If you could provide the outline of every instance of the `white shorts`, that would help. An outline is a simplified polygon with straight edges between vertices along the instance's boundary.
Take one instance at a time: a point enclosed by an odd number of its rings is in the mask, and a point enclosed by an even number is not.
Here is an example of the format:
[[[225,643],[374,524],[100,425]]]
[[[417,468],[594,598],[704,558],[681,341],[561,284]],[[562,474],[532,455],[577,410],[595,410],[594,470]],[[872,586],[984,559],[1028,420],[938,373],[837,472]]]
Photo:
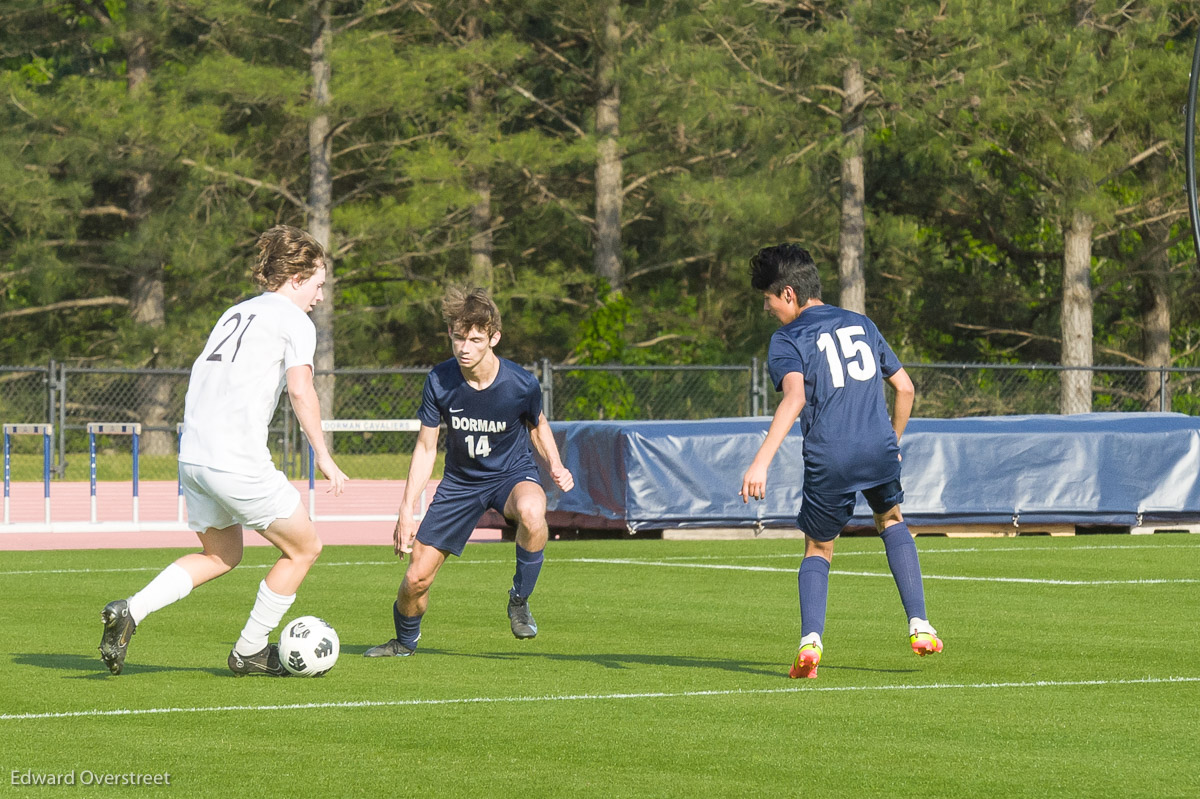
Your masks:
[[[182,488],[188,511],[188,526],[199,533],[211,528],[222,529],[236,524],[260,531],[265,529],[277,519],[290,517],[301,502],[300,495],[282,472],[273,469],[254,476],[222,471],[199,465],[180,462],[179,466]]]

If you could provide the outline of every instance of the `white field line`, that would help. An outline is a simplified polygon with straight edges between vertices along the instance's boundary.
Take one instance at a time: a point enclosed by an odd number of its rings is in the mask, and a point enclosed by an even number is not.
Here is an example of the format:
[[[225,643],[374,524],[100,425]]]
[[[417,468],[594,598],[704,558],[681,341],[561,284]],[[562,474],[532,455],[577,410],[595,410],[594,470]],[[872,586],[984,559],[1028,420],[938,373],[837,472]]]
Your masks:
[[[142,572],[160,572],[167,563],[158,566],[93,569],[86,568],[74,569],[16,570],[8,571],[0,571],[0,576],[39,575],[121,573]],[[318,565],[325,567],[371,566],[395,565],[401,562],[395,559],[388,561],[366,561],[318,563]],[[266,562],[265,564],[247,564],[237,567],[243,569],[267,569],[275,564]],[[489,561],[493,563],[508,563],[511,561]]]
[[[249,712],[298,710],[493,704],[510,704],[651,699],[769,695],[773,694],[886,692],[937,690],[1007,690],[1071,687],[1099,687],[1195,683],[1200,682],[1200,676],[1173,676],[1110,680],[1087,680],[971,683],[896,684],[875,686],[833,686],[811,687],[803,684],[784,688],[704,690],[692,691],[492,697],[468,697],[440,699],[371,700],[264,705],[237,705],[70,711],[34,713],[0,714],[0,721],[20,721],[71,718],[87,718],[194,713]]]
[[[1004,554],[1012,552],[1023,552],[1036,551],[1055,554],[1089,550],[1105,550],[1166,549],[1172,548],[1189,549],[1200,549],[1200,542],[1180,544],[1081,545],[1056,548],[1045,546],[1030,546],[1014,545],[1001,548],[971,547],[927,548],[921,546],[918,538],[918,548],[922,558],[932,555],[969,553]],[[798,551],[786,553],[735,555],[715,555],[669,556],[656,559],[662,561],[678,560],[683,561],[718,560],[725,561],[748,560],[762,560],[796,558],[802,556],[802,545],[798,544]],[[835,553],[837,558],[861,556],[882,557],[885,553],[881,544],[878,549],[872,550],[845,551],[839,550]]]
[[[1095,580],[1067,580],[1032,578],[984,577],[922,574],[923,580],[939,580],[981,582],[1017,583],[1072,586],[1172,584],[1185,584],[1200,583],[1200,579],[1187,578],[1169,579]],[[720,564],[655,561],[645,561],[629,559],[600,559],[578,558],[566,562],[632,565],[680,568],[786,573],[791,574],[796,572],[796,568]],[[830,575],[886,578],[892,579],[890,572],[868,572],[831,570]]]
[[[786,559],[798,559],[802,552],[754,555],[712,555],[672,556],[650,560],[634,558],[620,559],[578,558],[554,558],[554,562],[626,564],[763,571],[791,572],[796,568],[746,567],[731,565],[731,561]],[[1199,541],[1196,545],[1186,544],[1155,545],[1151,544],[1107,545],[1089,545],[1052,548],[1041,546],[1007,546],[1001,549],[981,547],[959,547],[940,549],[920,549],[921,558],[933,555],[970,553],[997,554],[1034,551],[1053,553],[1068,553],[1087,550],[1182,549],[1200,548]],[[927,579],[1017,582],[1074,585],[1149,584],[1161,582],[1197,582],[1192,580],[1075,581],[1036,580],[1020,578],[983,578],[923,575]],[[0,571],[0,576],[161,572],[162,566],[97,569],[41,569]],[[394,566],[404,562],[394,558],[389,560],[375,561],[317,562],[316,567]],[[836,553],[838,560],[857,556],[884,557],[884,551],[881,547],[878,551],[853,551]],[[511,559],[463,559],[461,563],[475,565],[511,564]],[[839,571],[830,572],[848,576],[891,576],[886,574]],[[274,564],[268,563],[242,566],[249,569],[265,569]],[[696,561],[721,560],[721,564],[709,566]]]
[[[934,580],[980,582],[1019,583],[1049,585],[1074,586],[1129,585],[1184,584],[1200,583],[1200,579],[1189,578],[1163,579],[1152,578],[1121,580],[1071,580],[1032,578],[992,577],[976,577],[956,575],[938,575],[922,574],[923,580]],[[882,573],[839,571],[831,570],[831,574],[850,576],[893,578],[890,573]]]

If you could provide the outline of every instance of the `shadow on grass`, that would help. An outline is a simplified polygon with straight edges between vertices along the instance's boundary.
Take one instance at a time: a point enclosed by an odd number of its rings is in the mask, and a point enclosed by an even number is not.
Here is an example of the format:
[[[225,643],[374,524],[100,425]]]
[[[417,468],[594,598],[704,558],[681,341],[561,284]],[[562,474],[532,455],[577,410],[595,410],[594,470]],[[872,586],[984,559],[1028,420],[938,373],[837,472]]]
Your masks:
[[[633,666],[659,666],[671,668],[704,668],[739,673],[787,678],[789,662],[750,662],[727,659],[684,656],[633,654],[585,654],[531,653],[546,660],[565,662],[591,662],[609,669],[624,669]],[[916,669],[887,669],[847,666],[822,665],[821,669],[886,673],[912,673]],[[523,654],[485,655],[514,658],[528,656]]]
[[[375,644],[361,645],[343,643],[340,644],[340,655],[361,656],[368,650],[374,648]],[[422,655],[444,655],[453,656],[461,653],[452,652],[452,651],[421,646],[417,652]],[[397,658],[370,658],[372,659],[387,660]]]
[[[23,653],[13,655],[13,664],[55,670],[95,672],[86,674],[73,675],[68,678],[91,680],[117,677],[110,673],[97,654],[93,656],[74,654]],[[207,673],[219,676],[235,676],[226,668],[215,668],[176,666],[165,666],[127,661],[120,677],[134,676],[140,673],[185,672]]]
[[[856,666],[848,666],[828,665],[823,662],[820,666],[820,672],[833,671],[862,672],[882,674],[911,674],[918,673],[922,670],[915,668],[896,668],[890,669]]]
[[[788,679],[789,662],[751,662],[730,659],[669,655],[601,653],[578,653],[572,654],[536,652],[466,652],[420,647],[415,657],[436,655],[491,660],[512,661],[533,657],[552,662],[567,663],[592,663],[607,669],[625,669],[640,666],[692,669],[699,668]],[[911,668],[895,669],[830,665],[821,664],[822,670],[850,671],[883,674],[911,674],[920,670]],[[360,655],[371,647],[363,645],[343,645],[341,649],[342,654]]]
[[[685,656],[617,653],[582,653],[572,654],[535,652],[523,653],[493,653],[472,654],[468,656],[494,659],[513,660],[531,657],[541,658],[553,662],[580,663],[592,663],[607,669],[626,669],[637,666],[651,666],[693,669],[702,668],[737,673],[773,676],[780,675],[780,667],[778,663],[750,662],[728,659]],[[786,678],[786,663],[781,670]],[[465,653],[447,653],[461,655]]]

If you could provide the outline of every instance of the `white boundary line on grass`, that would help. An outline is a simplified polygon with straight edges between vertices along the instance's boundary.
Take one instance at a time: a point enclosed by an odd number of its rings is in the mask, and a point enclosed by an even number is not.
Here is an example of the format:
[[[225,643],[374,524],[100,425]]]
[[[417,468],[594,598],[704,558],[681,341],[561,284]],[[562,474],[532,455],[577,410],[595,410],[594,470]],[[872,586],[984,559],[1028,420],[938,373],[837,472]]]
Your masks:
[[[956,575],[936,575],[922,574],[924,580],[1013,583],[1068,586],[1140,585],[1179,584],[1191,584],[1200,583],[1200,578],[1146,578],[1123,580],[1071,580],[1036,578],[991,577],[975,577]],[[867,577],[884,577],[892,579],[892,573],[875,573],[831,570],[830,574]]]
[[[805,685],[783,688],[703,690],[693,691],[493,697],[468,697],[440,699],[372,700],[264,705],[240,705],[73,711],[17,714],[0,714],[0,721],[16,721],[72,718],[253,711],[251,712],[323,709],[351,709],[366,708],[585,701],[604,701],[788,694],[812,692],[833,693],[933,690],[968,690],[1079,687],[1097,687],[1194,683],[1200,682],[1200,677],[1171,676],[1173,677],[1108,680],[1033,681],[1027,682],[903,684],[872,686],[832,686],[812,687]]]
[[[1200,578],[1105,580],[1068,580],[1033,578],[981,577],[922,574],[924,580],[1013,583],[1074,586],[1188,584],[1200,583]],[[631,559],[611,559],[577,558],[557,561],[562,562],[652,566],[664,567],[784,573],[795,574],[796,568],[739,565],[635,560]],[[836,570],[830,570],[831,575],[886,578],[892,579],[891,573],[882,573]]]
[[[971,553],[1004,554],[1015,552],[1041,551],[1051,553],[1067,553],[1086,550],[1183,549],[1200,548],[1200,542],[1195,543],[1158,545],[1147,544],[1111,545],[1088,545],[1053,548],[1045,546],[1007,546],[995,549],[982,547],[920,548],[922,558],[933,555]],[[667,564],[671,561],[692,561],[719,560],[725,562],[747,560],[794,559],[801,556],[802,552],[742,555],[707,555],[671,556],[655,559],[654,564]],[[0,571],[0,576],[12,576],[48,574],[77,574],[161,571],[161,566],[146,567],[127,567],[100,569],[63,569],[17,570]],[[396,565],[402,561],[394,559],[385,561],[317,562],[316,567],[374,566]],[[860,556],[882,557],[886,554],[881,550],[840,551],[836,554],[839,559]],[[459,562],[470,564],[485,564],[510,563],[510,559],[464,559]],[[252,564],[242,568],[268,568],[273,564]],[[554,559],[560,562],[588,562],[588,559]],[[647,562],[634,559],[626,559],[632,563]]]
[[[106,568],[100,569],[85,568],[71,569],[14,570],[8,571],[0,571],[0,576],[56,575],[69,574],[90,574],[148,572],[160,572],[165,566],[156,566]],[[385,566],[393,566],[403,563],[397,559],[387,561],[365,561],[317,563],[324,567]],[[269,563],[239,565],[240,569],[268,569],[275,564]],[[494,560],[492,561],[463,561],[467,563],[511,563],[510,560]]]
[[[930,555],[971,553],[1002,554],[1013,552],[1021,552],[1068,553],[1086,550],[1119,550],[1152,549],[1160,550],[1176,547],[1182,549],[1193,549],[1200,548],[1200,540],[1194,543],[1178,544],[1086,545],[1055,548],[1044,546],[1005,546],[1001,548],[971,547],[958,547],[938,548],[918,547],[922,557]],[[802,557],[802,549],[796,552],[741,555],[684,555],[663,557],[657,560],[666,561],[678,560],[682,561],[715,560],[729,561],[740,560],[764,560]],[[885,550],[879,549],[850,551],[838,550],[837,554],[838,558],[861,556],[885,556]]]
[[[743,560],[799,557],[797,553],[739,556],[674,556],[652,560],[632,558],[570,558],[554,559],[559,563],[571,563],[648,566],[783,573],[793,573],[796,567],[781,567],[738,565],[726,562],[717,564],[693,562],[700,560]],[[1077,586],[1187,584],[1200,583],[1197,578],[1108,580],[1064,580],[1040,578],[987,577],[923,574],[924,579],[933,580]],[[937,550],[925,550],[922,554],[994,552],[1010,552],[1015,550],[1069,552],[1084,550],[1192,548],[1179,545],[1160,547],[1149,545],[1088,545],[1064,549],[1048,550],[1042,547],[1009,547],[994,550],[987,548],[971,547]],[[161,566],[147,567],[126,567],[102,569],[57,569],[0,571],[0,576],[56,575],[61,574],[89,574],[161,571]],[[403,562],[398,560],[317,563],[321,567],[393,566]],[[867,577],[891,577],[891,573],[832,570],[831,575]],[[508,564],[509,560],[490,559],[468,560],[460,562],[473,565]],[[880,556],[886,553],[861,551],[838,553],[839,558],[858,555]],[[269,568],[273,563],[248,565],[244,568]]]

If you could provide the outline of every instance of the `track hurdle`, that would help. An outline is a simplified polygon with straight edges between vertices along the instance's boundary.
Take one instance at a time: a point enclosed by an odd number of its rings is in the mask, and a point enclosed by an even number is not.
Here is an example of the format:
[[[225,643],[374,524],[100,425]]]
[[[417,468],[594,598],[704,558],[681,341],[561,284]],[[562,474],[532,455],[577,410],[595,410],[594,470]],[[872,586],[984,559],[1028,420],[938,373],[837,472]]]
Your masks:
[[[422,423],[417,419],[339,419],[321,421],[321,431],[330,433],[343,432],[419,432]],[[385,515],[377,514],[317,516],[315,509],[316,498],[315,453],[310,444],[308,450],[308,506],[310,518],[314,521],[342,521],[347,522],[392,521],[396,518],[395,514]],[[420,502],[420,511],[416,518],[423,518],[426,507],[426,492],[423,491]]]
[[[49,424],[3,424],[3,462],[4,496],[3,521],[6,525],[11,523],[10,516],[11,471],[11,443],[10,439],[12,435],[32,435],[41,434],[43,438],[43,475],[45,514],[45,524],[50,524],[51,518],[50,495],[50,479],[53,425]]]
[[[131,449],[132,453],[132,522],[135,527],[139,524],[139,443],[142,427],[141,423],[87,423],[87,430],[89,438],[90,472],[90,520],[92,524],[98,524],[97,488],[96,435],[130,435],[132,439]]]

